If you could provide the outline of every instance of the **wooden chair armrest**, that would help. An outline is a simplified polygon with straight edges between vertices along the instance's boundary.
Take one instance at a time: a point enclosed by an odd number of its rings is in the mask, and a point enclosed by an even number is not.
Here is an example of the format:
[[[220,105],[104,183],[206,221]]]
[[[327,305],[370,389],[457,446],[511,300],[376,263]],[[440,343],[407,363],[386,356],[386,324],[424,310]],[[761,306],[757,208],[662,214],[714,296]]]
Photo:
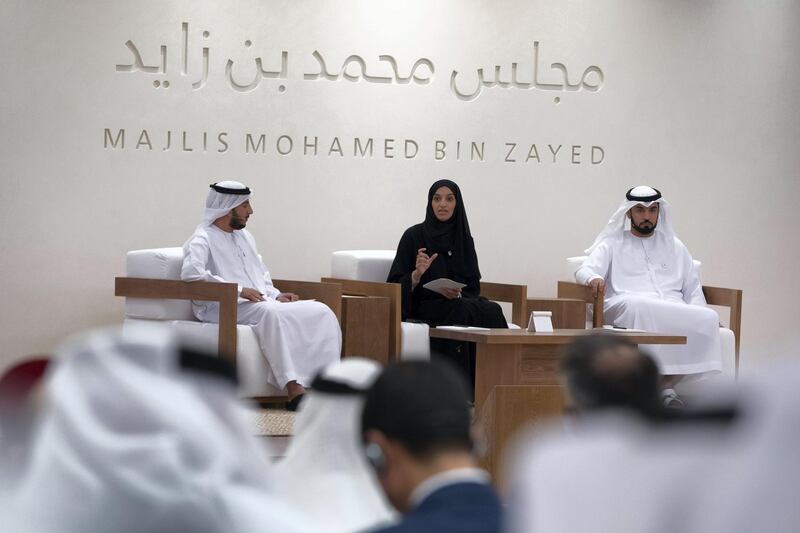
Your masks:
[[[574,282],[562,281],[558,281],[557,294],[559,298],[574,298],[581,299],[585,302],[593,305],[593,310],[592,321],[593,327],[603,327],[603,296],[599,294],[596,297],[592,295],[592,290],[588,286],[579,284]]]
[[[591,289],[587,286],[578,284],[578,283],[566,281],[558,281],[557,288],[557,296],[560,298],[573,298],[580,299],[587,303],[592,303],[593,299]]]
[[[703,286],[702,289],[708,304],[713,305],[731,307],[741,304],[743,290],[738,289],[726,288],[707,286]]]
[[[523,285],[488,282],[480,281],[480,295],[490,300],[504,302],[510,302],[512,305],[512,322],[524,328],[527,324],[527,286]]]
[[[303,299],[314,299],[323,303],[329,307],[334,313],[341,326],[341,316],[342,306],[341,302],[342,290],[341,285],[337,283],[304,281],[277,279],[273,279],[273,284],[280,290],[284,292],[292,292],[297,294]]]
[[[169,299],[215,301],[220,303],[219,320],[218,350],[220,355],[228,359],[235,364],[237,344],[236,328],[237,324],[237,312],[238,286],[233,283],[203,282],[201,281],[189,282],[178,280],[172,280],[141,278],[117,277],[115,281],[115,295],[130,298]]]
[[[390,298],[390,337],[389,341],[390,351],[390,359],[395,360],[399,357],[401,349],[401,336],[402,300],[401,285],[397,283],[378,282],[333,278],[321,278],[322,282],[339,284],[343,295],[354,296],[373,296]]]
[[[237,285],[233,283],[205,282],[201,281],[191,282],[177,280],[120,277],[115,277],[115,295],[135,298],[184,299],[222,302],[226,298],[236,301],[238,297]]]
[[[709,305],[721,306],[730,308],[729,328],[733,331],[735,338],[735,362],[737,377],[738,375],[740,348],[741,322],[742,314],[742,303],[743,291],[739,289],[724,288],[707,286],[702,287],[706,300]]]
[[[336,283],[342,286],[342,295],[355,296],[374,296],[387,297],[391,298],[395,296],[401,297],[401,285],[397,283],[380,282],[356,280],[339,278],[332,278],[324,277],[320,280],[325,283]]]
[[[527,299],[527,317],[533,311],[549,311],[553,312],[552,321],[554,329],[586,329],[586,302],[582,299],[576,298],[532,297]]]

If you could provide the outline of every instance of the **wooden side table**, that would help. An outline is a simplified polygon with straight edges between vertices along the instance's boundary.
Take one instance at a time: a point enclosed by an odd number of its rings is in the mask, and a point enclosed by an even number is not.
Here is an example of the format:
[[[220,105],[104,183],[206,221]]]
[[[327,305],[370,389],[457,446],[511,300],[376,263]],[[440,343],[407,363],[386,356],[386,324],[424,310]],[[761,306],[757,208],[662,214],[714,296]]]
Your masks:
[[[493,388],[498,385],[557,385],[559,358],[563,346],[594,330],[566,329],[558,329],[551,333],[531,332],[524,330],[502,329],[452,329],[430,328],[430,337],[472,342],[476,343],[475,410],[480,410]],[[636,344],[686,344],[686,336],[641,332],[625,331],[608,333],[621,336]]]
[[[343,345],[342,353],[343,357],[356,356],[371,359],[385,365],[390,361],[390,298],[386,297],[364,296],[342,296],[342,323]]]

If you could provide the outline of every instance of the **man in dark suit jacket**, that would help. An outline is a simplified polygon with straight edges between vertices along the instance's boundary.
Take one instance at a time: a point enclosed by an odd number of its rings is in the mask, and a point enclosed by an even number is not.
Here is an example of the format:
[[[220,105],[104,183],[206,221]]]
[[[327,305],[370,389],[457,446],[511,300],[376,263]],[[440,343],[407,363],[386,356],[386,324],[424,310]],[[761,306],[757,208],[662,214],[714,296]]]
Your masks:
[[[380,483],[390,502],[405,516],[399,524],[379,531],[390,533],[415,532],[495,533],[501,531],[501,508],[497,495],[489,483],[489,475],[477,467],[473,456],[467,388],[463,378],[453,369],[446,365],[415,361],[399,363],[388,367],[368,391],[362,418],[362,430],[367,458],[376,470]]]

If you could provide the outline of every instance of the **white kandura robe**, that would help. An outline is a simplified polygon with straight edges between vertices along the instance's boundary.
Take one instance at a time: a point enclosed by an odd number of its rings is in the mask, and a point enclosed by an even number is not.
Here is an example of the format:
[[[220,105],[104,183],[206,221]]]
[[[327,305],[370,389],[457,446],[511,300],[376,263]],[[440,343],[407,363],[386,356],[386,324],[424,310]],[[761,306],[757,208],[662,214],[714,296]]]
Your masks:
[[[307,387],[318,371],[341,357],[341,331],[335,315],[326,305],[315,301],[279,302],[275,299],[281,292],[273,286],[269,272],[258,254],[252,235],[244,229],[226,232],[213,225],[199,226],[185,245],[181,279],[189,281],[233,282],[239,284],[239,291],[245,287],[253,288],[264,294],[266,301],[256,303],[239,298],[237,322],[253,327],[261,349],[269,364],[271,371],[268,383],[282,389],[291,380]],[[215,302],[193,301],[193,310],[196,317],[203,322],[219,322],[219,305]]]
[[[575,274],[578,283],[585,284],[594,278],[604,278],[606,282],[604,313],[604,321],[621,327],[687,336],[687,345],[647,345],[646,352],[652,353],[663,375],[696,374],[721,370],[721,352],[719,336],[719,315],[706,305],[699,276],[694,272],[692,258],[684,244],[676,237],[671,244],[668,237],[656,230],[650,238],[636,237],[628,231],[620,232],[599,243]]]

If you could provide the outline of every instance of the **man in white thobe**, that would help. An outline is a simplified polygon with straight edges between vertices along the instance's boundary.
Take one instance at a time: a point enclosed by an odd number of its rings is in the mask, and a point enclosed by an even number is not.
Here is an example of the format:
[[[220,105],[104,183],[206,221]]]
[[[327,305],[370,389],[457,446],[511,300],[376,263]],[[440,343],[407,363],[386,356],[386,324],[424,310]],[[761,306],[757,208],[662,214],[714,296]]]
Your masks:
[[[251,193],[249,188],[236,181],[223,181],[212,185],[207,197],[203,221],[185,244],[181,279],[188,281],[235,282],[239,287],[238,323],[252,326],[271,371],[268,381],[273,386],[287,390],[289,410],[296,410],[306,386],[322,368],[340,358],[341,346],[341,331],[335,315],[326,305],[313,301],[299,301],[295,294],[281,292],[273,285],[269,272],[258,254],[254,238],[245,228],[247,221],[253,210],[250,204]],[[193,312],[198,319],[205,322],[219,322],[219,305],[215,302],[193,301]]]
[[[719,335],[719,317],[715,311],[707,307],[699,277],[687,248],[674,234],[669,215],[669,205],[658,190],[644,185],[629,190],[624,201],[586,253],[588,257],[574,275],[578,283],[591,286],[595,293],[604,293],[604,319],[608,323],[625,328],[686,335],[687,345],[653,345],[647,349],[654,357],[664,377],[664,400],[667,405],[680,402],[672,387],[685,376],[721,370],[721,353]],[[630,219],[630,231],[625,230],[625,221]]]

